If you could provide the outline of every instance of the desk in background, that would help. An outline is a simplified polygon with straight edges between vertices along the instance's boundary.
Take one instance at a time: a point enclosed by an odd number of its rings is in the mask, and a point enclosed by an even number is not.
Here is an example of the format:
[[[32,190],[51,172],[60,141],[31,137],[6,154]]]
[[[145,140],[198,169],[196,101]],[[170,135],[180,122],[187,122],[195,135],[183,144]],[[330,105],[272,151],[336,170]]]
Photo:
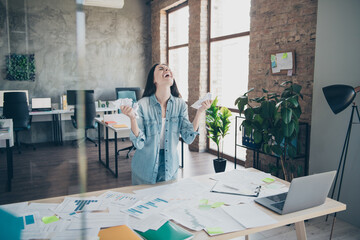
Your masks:
[[[197,232],[191,231],[194,235],[194,239],[230,239],[242,236],[246,236],[246,240],[250,234],[260,232],[295,223],[297,238],[299,240],[306,240],[306,233],[304,220],[310,219],[345,210],[347,205],[328,198],[327,198],[324,204],[319,206],[295,212],[283,215],[277,214],[261,206],[256,204],[256,207],[278,221],[276,223],[259,227],[249,228],[235,232],[218,235],[211,237],[202,230]],[[152,185],[141,185],[124,187],[93,192],[86,193],[82,195],[83,197],[98,196],[108,191],[113,191],[125,193],[131,193],[136,190],[170,184],[174,182],[165,182]],[[65,196],[45,199],[32,201],[30,202],[45,203],[61,203],[65,197],[79,197],[80,193],[75,195]],[[194,177],[191,179],[207,184],[212,180],[208,179],[215,174],[209,174],[211,175],[206,175]],[[275,179],[289,186],[289,183],[274,177]],[[250,171],[258,171],[254,169],[250,169]]]
[[[12,119],[1,119],[0,122],[4,122],[3,128],[9,128],[8,132],[6,132],[0,133],[0,146],[1,148],[6,147],[7,165],[7,173],[8,183],[7,185],[8,191],[11,191],[11,183],[13,176],[13,163],[12,146],[14,145],[13,130],[13,124]]]
[[[116,177],[118,177],[118,156],[117,141],[118,137],[121,138],[128,138],[130,135],[130,120],[126,115],[122,114],[115,114],[111,115],[108,115],[101,118],[95,118],[95,120],[98,124],[98,144],[99,162],[103,165]],[[114,139],[115,149],[114,153],[115,157],[115,172],[110,168],[109,159],[109,130],[114,133]],[[104,138],[105,142],[105,164],[102,160],[101,153],[101,127],[99,126],[103,126],[105,130],[105,134]],[[119,124],[123,124],[128,127],[117,128],[110,124],[104,123],[107,121],[113,121]]]
[[[52,136],[53,142],[57,145],[62,145],[63,143],[63,132],[62,121],[69,120],[71,120],[71,115],[73,115],[75,111],[71,110],[54,110],[50,111],[44,111],[30,112],[30,115],[33,116],[32,122],[46,122],[51,121],[52,123]],[[117,112],[117,109],[111,108],[96,108],[96,112],[101,115]]]

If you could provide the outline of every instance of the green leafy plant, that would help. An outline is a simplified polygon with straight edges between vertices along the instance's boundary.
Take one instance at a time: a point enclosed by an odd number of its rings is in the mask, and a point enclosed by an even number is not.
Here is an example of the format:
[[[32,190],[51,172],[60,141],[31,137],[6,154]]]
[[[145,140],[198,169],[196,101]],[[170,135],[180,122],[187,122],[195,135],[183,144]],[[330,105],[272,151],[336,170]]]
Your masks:
[[[282,94],[274,93],[269,93],[267,89],[262,89],[264,96],[249,99],[248,94],[254,90],[253,88],[248,91],[240,97],[236,99],[235,104],[238,108],[240,112],[240,116],[243,112],[245,119],[242,123],[246,136],[253,135],[254,141],[257,144],[261,144],[261,148],[265,153],[280,156],[282,172],[285,180],[292,179],[294,167],[291,163],[291,161],[285,162],[288,158],[294,158],[297,154],[297,148],[296,144],[299,131],[299,119],[302,112],[299,103],[299,97],[303,98],[301,91],[301,86],[290,81],[286,81],[279,85],[283,88]]]
[[[10,80],[27,81],[35,81],[35,61],[34,54],[30,54],[26,55],[22,54],[11,54],[6,56],[6,79]]]
[[[220,159],[220,142],[222,142],[222,154],[221,159],[223,156],[223,143],[225,136],[229,134],[230,122],[231,111],[227,108],[225,107],[221,107],[221,108],[217,106],[218,101],[217,97],[216,97],[209,109],[206,110],[206,122],[208,133],[208,138],[209,138],[214,141],[214,142],[217,146],[217,158]]]

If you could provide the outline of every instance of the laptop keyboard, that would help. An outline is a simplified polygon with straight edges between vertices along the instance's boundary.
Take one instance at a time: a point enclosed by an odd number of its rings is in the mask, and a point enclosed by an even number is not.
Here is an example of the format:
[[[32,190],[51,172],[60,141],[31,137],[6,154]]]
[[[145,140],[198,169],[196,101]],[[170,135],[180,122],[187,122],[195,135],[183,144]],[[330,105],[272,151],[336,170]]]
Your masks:
[[[275,202],[281,202],[285,201],[287,194],[288,193],[284,193],[280,194],[272,196],[266,197],[269,199]]]
[[[281,201],[283,202],[278,202],[270,205],[280,210],[282,210],[284,206],[285,201]]]

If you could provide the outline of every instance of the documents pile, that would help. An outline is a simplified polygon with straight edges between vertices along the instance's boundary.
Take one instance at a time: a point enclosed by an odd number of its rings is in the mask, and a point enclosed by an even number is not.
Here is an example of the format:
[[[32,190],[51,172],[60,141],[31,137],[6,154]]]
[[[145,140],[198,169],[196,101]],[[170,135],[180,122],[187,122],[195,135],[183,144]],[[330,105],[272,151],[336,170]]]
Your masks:
[[[48,203],[19,203],[0,206],[1,209],[14,215],[20,219],[21,229],[21,239],[76,239],[80,236],[84,236],[88,239],[97,239],[101,235],[105,239],[111,239],[116,236],[126,235],[130,239],[154,239],[159,239],[159,234],[166,238],[167,234],[175,234],[184,239],[191,239],[194,235],[181,227],[196,231],[206,231],[210,236],[237,231],[244,229],[276,223],[275,219],[268,215],[253,203],[256,197],[246,196],[242,193],[248,193],[253,191],[254,186],[261,187],[259,197],[288,191],[285,185],[272,179],[271,175],[263,173],[256,173],[245,170],[234,170],[221,174],[217,174],[206,184],[190,179],[180,180],[174,183],[134,191],[134,193],[127,193],[108,191],[99,196],[79,198],[66,197],[61,204]],[[220,186],[222,190],[242,194],[235,194],[211,192],[215,185]]]

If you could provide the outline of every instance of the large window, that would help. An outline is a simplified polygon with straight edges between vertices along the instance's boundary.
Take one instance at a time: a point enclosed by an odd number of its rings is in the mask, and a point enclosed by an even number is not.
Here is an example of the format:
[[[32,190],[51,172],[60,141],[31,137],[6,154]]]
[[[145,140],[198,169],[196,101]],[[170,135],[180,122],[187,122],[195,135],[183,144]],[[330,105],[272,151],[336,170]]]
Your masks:
[[[236,98],[245,92],[248,88],[249,56],[250,15],[250,8],[251,0],[210,0],[210,79],[210,89],[213,95],[218,97],[220,106],[225,106],[231,110],[233,114],[231,121],[230,134],[225,137],[224,146],[224,154],[234,157],[235,151],[234,141],[235,137],[235,116],[239,114],[234,104]],[[237,158],[244,159],[246,153],[245,149],[237,148]],[[216,145],[210,140],[210,149],[216,150]],[[238,137],[241,138],[241,133],[238,133]]]
[[[189,30],[189,10],[187,2],[177,7],[172,9],[167,12],[168,20],[168,61],[169,65],[173,72],[177,85],[182,96],[185,101],[189,100],[188,99],[188,52]]]

